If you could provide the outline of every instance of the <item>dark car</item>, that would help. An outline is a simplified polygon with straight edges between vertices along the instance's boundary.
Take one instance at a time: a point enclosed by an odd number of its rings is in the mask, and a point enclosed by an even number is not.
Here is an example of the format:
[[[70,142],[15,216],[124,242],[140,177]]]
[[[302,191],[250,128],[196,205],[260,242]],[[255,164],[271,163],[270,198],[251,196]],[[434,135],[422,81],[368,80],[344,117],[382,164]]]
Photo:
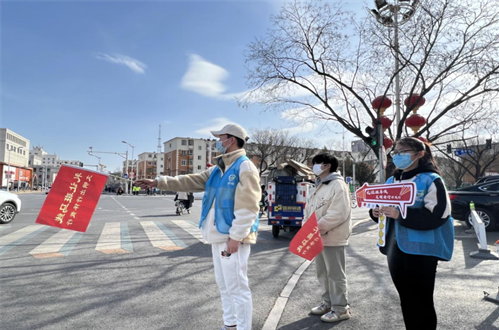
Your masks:
[[[474,203],[476,211],[484,223],[487,230],[492,230],[499,229],[499,181],[491,181],[487,182],[484,182],[449,192],[449,196],[452,204],[452,215],[455,219],[465,221],[467,225],[471,227],[470,201]]]
[[[499,181],[499,175],[493,175],[489,176],[485,176],[478,179],[475,183],[475,185],[480,183],[487,182],[495,181]]]

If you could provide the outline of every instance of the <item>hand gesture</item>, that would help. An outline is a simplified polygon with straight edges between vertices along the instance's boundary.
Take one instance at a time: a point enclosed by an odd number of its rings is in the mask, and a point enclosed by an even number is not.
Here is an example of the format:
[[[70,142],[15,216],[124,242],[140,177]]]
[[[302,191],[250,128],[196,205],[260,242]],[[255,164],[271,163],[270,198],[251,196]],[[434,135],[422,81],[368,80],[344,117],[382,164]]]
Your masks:
[[[396,207],[390,206],[383,206],[380,211],[380,212],[385,214],[385,216],[391,218],[396,219],[400,216],[400,212]]]
[[[372,213],[375,218],[379,218],[379,217],[381,213],[379,207],[375,207],[377,208],[372,209]]]
[[[157,187],[157,183],[155,180],[147,179],[140,179],[135,181],[134,180],[134,184],[138,186],[143,189],[151,188],[155,188]]]

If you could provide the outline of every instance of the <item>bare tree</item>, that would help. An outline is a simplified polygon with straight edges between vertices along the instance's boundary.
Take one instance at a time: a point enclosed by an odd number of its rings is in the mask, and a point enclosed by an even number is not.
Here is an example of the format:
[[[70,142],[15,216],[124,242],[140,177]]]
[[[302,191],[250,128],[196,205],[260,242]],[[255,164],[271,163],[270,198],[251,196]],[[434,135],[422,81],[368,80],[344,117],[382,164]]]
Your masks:
[[[266,36],[251,43],[247,55],[249,93],[240,99],[242,106],[257,102],[272,108],[288,112],[288,117],[300,118],[304,121],[327,120],[337,122],[353,134],[368,143],[368,137],[363,134],[364,127],[377,122],[377,113],[371,109],[371,101],[379,95],[390,96],[394,94],[394,77],[399,73],[402,96],[418,94],[428,101],[419,111],[426,119],[427,123],[415,136],[424,136],[438,146],[441,139],[453,134],[465,132],[479,121],[496,120],[499,107],[495,106],[498,100],[499,54],[499,7],[494,0],[444,0],[436,1],[422,0],[414,17],[399,30],[400,47],[396,48],[393,43],[393,30],[379,25],[374,18],[358,17],[344,9],[347,5],[316,1],[285,4],[278,15],[271,17],[274,27]],[[387,133],[393,140],[408,134],[406,126],[399,125],[393,130],[389,129]],[[401,121],[405,121],[415,106],[402,106]],[[395,54],[400,58],[399,72],[394,72],[393,61]],[[378,157],[378,146],[372,147]]]
[[[487,172],[492,172],[499,171],[499,144],[496,143],[492,144],[490,149],[487,148],[486,139],[481,138],[477,135],[470,138],[467,138],[463,135],[459,141],[454,137],[452,145],[452,153],[447,153],[440,149],[441,155],[447,160],[442,164],[447,164],[446,169],[451,173],[457,188],[463,183],[463,177],[467,174],[472,177],[475,181],[481,177],[485,176]]]

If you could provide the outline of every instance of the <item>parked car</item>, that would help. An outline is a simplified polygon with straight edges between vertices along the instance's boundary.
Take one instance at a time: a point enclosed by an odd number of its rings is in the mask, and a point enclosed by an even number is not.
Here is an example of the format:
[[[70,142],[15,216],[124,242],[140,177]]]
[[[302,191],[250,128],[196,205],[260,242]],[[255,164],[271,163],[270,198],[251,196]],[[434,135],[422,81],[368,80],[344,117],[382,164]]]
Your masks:
[[[449,192],[449,196],[452,204],[452,215],[455,219],[465,221],[470,228],[472,224],[470,207],[469,206],[470,202],[474,203],[476,211],[481,218],[487,230],[492,230],[499,229],[499,181],[494,181],[484,182]]]
[[[0,199],[1,203],[0,208],[0,224],[4,224],[9,223],[14,219],[17,213],[21,211],[21,201],[17,195],[6,191],[0,190]]]
[[[499,175],[493,175],[489,176],[485,176],[478,179],[475,184],[478,184],[484,182],[499,181]]]

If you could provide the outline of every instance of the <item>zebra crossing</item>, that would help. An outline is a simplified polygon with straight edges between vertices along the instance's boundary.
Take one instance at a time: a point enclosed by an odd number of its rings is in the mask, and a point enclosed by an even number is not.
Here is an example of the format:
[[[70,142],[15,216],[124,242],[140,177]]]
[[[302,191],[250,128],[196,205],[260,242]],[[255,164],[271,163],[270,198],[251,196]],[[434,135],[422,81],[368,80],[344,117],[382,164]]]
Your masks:
[[[187,238],[182,239],[175,233],[179,229],[186,233],[185,237],[192,237],[200,242],[205,243],[196,222],[186,220],[173,220],[167,224],[157,221],[139,221],[140,227],[152,247],[166,251],[182,250],[188,247]],[[109,222],[104,224],[94,248],[95,251],[104,254],[125,254],[134,252],[134,237],[138,237],[138,233],[132,236],[127,222]],[[33,248],[29,253],[32,257],[40,259],[47,258],[68,257],[74,249],[86,234],[65,229],[57,229],[58,231]],[[37,240],[36,236],[48,229],[54,230],[56,228],[36,224],[27,226],[9,233],[10,226],[0,227],[0,257],[14,248],[26,244],[32,246]],[[273,243],[259,235],[259,243]]]

